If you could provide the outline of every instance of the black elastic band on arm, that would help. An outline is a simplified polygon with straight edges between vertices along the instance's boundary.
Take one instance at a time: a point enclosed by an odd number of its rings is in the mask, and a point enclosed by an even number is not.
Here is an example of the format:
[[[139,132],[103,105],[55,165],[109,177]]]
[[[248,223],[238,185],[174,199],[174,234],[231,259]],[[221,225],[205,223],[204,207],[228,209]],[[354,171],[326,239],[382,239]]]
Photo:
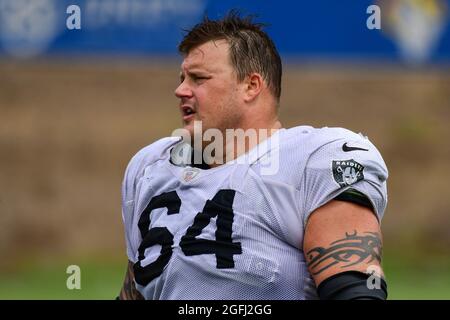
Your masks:
[[[366,207],[373,210],[373,206],[371,202],[367,196],[360,192],[354,189],[351,188],[343,192],[334,198],[336,200],[350,202]]]
[[[348,271],[346,272],[336,274],[322,281],[318,287],[318,295],[321,300],[357,300],[361,299],[370,300],[386,300],[387,296],[387,285],[384,279],[377,276],[356,271]],[[376,277],[375,281],[374,281],[368,277]],[[380,284],[377,289],[377,283]]]

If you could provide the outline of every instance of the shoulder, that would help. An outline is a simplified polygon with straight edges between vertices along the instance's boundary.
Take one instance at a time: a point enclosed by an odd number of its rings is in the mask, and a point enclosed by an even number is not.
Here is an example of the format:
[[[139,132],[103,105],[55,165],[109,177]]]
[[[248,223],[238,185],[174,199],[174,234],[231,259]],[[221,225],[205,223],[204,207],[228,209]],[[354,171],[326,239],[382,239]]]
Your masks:
[[[286,129],[286,137],[289,141],[291,143],[296,145],[301,144],[307,147],[310,152],[320,148],[328,144],[336,141],[347,140],[363,141],[368,139],[363,134],[354,132],[345,128],[335,127],[329,127],[315,128],[311,126],[299,126]]]
[[[311,126],[298,126],[286,130],[286,140],[288,147],[295,149],[303,153],[303,157],[307,158],[307,159],[313,156],[318,152],[326,152],[329,156],[350,154],[351,151],[364,151],[364,154],[372,157],[381,158],[381,154],[369,138],[361,133],[356,133],[345,128],[335,127],[329,127],[315,128]]]
[[[388,176],[388,171],[385,163],[377,147],[364,135],[344,128],[332,127],[315,128],[310,126],[300,126],[287,129],[285,133],[285,149],[291,155],[297,155],[295,157],[303,169],[302,171],[307,175],[321,173],[325,175],[329,175],[331,170],[339,164],[359,166],[377,176],[381,181],[385,181]]]
[[[304,222],[311,212],[350,188],[354,189],[363,194],[370,200],[375,211],[380,220],[386,207],[387,199],[386,182],[388,178],[388,171],[385,163],[379,151],[369,138],[363,135],[344,128],[329,128],[297,127],[291,132],[292,137],[290,144],[295,145],[298,153],[302,152],[302,174],[299,186],[304,195]]]
[[[146,167],[150,165],[159,160],[163,159],[169,155],[169,149],[174,145],[180,141],[180,137],[166,137],[156,141],[151,144],[146,146],[141,149],[132,157],[127,166],[125,173],[125,182],[128,180],[134,180],[142,174]]]
[[[150,163],[156,161],[165,157],[168,149],[172,146],[180,141],[180,137],[166,137],[158,140],[149,145],[146,146],[139,150],[131,159],[129,164],[136,164],[141,162]]]

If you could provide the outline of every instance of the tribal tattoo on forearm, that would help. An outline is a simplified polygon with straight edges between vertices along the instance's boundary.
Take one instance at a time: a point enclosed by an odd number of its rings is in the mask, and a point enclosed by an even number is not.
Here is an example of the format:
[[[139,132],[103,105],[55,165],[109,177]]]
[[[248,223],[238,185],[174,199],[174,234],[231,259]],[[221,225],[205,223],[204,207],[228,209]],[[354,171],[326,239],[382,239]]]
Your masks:
[[[352,234],[345,233],[345,238],[332,242],[328,248],[316,247],[307,252],[308,266],[314,276],[333,266],[339,264],[341,268],[345,268],[362,263],[369,263],[375,260],[379,264],[381,263],[382,247],[381,236],[375,232],[364,232],[363,235],[358,235],[356,231]]]
[[[119,297],[120,300],[144,300],[144,298],[136,288],[135,286],[134,279],[134,275],[133,264],[128,262],[128,266],[124,282]]]

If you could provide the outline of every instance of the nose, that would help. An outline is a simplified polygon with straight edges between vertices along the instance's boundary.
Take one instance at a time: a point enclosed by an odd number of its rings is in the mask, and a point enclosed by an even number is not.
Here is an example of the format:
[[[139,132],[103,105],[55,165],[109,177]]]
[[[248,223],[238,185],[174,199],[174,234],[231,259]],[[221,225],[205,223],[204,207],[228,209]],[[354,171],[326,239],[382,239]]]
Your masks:
[[[188,85],[187,86],[186,81],[183,81],[175,90],[175,92],[174,92],[177,98],[189,98],[193,96],[192,91]]]

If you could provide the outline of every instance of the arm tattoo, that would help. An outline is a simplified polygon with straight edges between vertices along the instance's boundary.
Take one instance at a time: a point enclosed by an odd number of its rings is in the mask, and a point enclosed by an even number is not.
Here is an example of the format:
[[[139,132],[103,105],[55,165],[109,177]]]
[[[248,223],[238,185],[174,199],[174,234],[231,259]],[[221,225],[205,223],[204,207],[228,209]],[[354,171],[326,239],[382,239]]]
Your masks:
[[[307,252],[308,266],[313,275],[316,275],[329,268],[337,264],[341,264],[341,268],[344,268],[365,262],[368,263],[374,260],[381,264],[382,247],[380,234],[373,232],[365,232],[364,235],[357,235],[356,229],[353,234],[345,233],[345,238],[332,242],[328,248],[320,247],[314,248]]]
[[[119,297],[120,300],[144,300],[144,298],[136,288],[135,285],[134,280],[134,276],[133,263],[129,262],[124,282]]]

